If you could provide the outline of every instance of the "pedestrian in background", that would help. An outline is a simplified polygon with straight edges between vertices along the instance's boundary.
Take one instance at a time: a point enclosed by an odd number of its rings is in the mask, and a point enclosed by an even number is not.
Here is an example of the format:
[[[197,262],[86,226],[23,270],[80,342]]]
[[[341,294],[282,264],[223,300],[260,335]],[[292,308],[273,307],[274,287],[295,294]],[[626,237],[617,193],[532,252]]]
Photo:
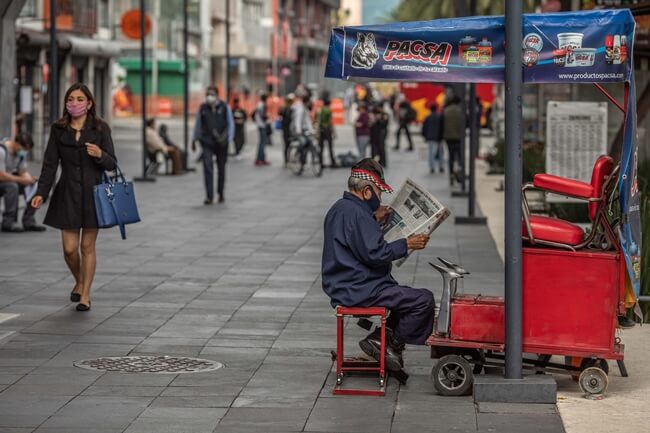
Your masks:
[[[357,148],[359,153],[359,160],[366,158],[368,144],[370,143],[370,120],[366,104],[361,101],[358,105],[358,109],[359,113],[355,125],[355,131]]]
[[[372,158],[377,160],[381,166],[385,168],[387,167],[386,147],[386,138],[388,133],[389,117],[388,113],[383,108],[383,103],[381,102],[374,107],[371,117],[370,135],[370,139],[372,154]]]
[[[233,103],[231,110],[233,115],[235,131],[234,132],[235,156],[237,160],[241,159],[241,153],[246,141],[245,132],[245,124],[248,116],[245,110],[241,107],[239,102],[239,98],[234,98]]]
[[[280,114],[281,118],[281,124],[284,148],[284,166],[286,169],[288,162],[289,152],[289,148],[292,138],[291,131],[293,118],[292,117],[293,110],[292,108],[295,98],[295,94],[289,93],[285,99],[284,105],[282,110]]]
[[[456,174],[455,169],[456,164],[462,166],[461,157],[461,141],[464,137],[466,121],[466,117],[458,96],[452,96],[446,105],[443,110],[443,138],[447,144],[448,152],[448,160],[449,178],[450,186],[453,186],[455,180],[461,182],[463,177],[462,175],[455,179]]]
[[[320,155],[320,162],[322,167],[324,167],[324,147],[325,143],[327,141],[329,150],[331,164],[331,168],[336,168],[337,165],[333,148],[334,129],[333,125],[332,112],[330,106],[330,101],[328,97],[323,99],[323,105],[319,111],[317,116],[318,136],[318,140]]]
[[[400,146],[400,140],[401,132],[404,131],[406,135],[409,144],[408,151],[413,151],[413,145],[409,130],[408,125],[416,119],[416,113],[409,102],[407,100],[403,100],[399,105],[397,113],[397,119],[399,127],[396,133],[396,144],[393,150],[399,150]]]
[[[234,139],[234,120],[229,106],[219,98],[217,87],[209,86],[206,91],[206,101],[202,103],[197,112],[195,126],[192,141],[192,150],[195,151],[197,141],[201,144],[206,196],[203,204],[208,205],[213,204],[214,196],[214,161],[216,156],[218,175],[217,192],[219,196],[219,203],[224,202],[225,174],[229,143]]]
[[[438,107],[434,102],[430,106],[430,113],[425,120],[422,126],[422,135],[428,146],[428,157],[430,173],[434,173],[437,171],[444,174],[444,151],[442,143],[442,135],[443,131],[442,116],[438,111]]]
[[[257,126],[259,135],[259,140],[257,156],[255,162],[255,166],[265,166],[271,164],[266,159],[265,148],[269,143],[269,138],[271,127],[267,109],[267,94],[262,93],[254,113],[253,118]]]
[[[26,162],[27,153],[33,148],[33,141],[31,135],[25,132],[18,132],[14,139],[6,139],[0,140],[0,197],[4,197],[4,209],[1,232],[14,232],[33,231],[40,232],[45,231],[45,227],[36,223],[35,216],[36,209],[30,203],[32,196],[37,187],[37,179],[28,172]],[[22,227],[17,223],[19,199],[21,193],[25,198],[26,205],[22,219]],[[17,127],[17,131],[22,130]]]
[[[146,128],[145,132],[146,136],[146,148],[151,158],[155,161],[157,154],[162,154],[165,159],[169,158],[172,162],[172,175],[178,175],[183,173],[183,167],[180,150],[178,148],[166,145],[156,130],[155,125],[155,119],[149,118],[146,123]]]
[[[48,142],[44,155],[38,189],[31,203],[34,208],[38,209],[48,197],[55,180],[58,167],[61,166],[61,175],[53,193],[44,223],[62,231],[62,241],[65,261],[75,280],[75,285],[70,295],[70,300],[78,303],[76,311],[88,311],[91,307],[90,293],[96,267],[96,255],[95,246],[98,232],[93,193],[94,186],[101,183],[104,171],[114,170],[117,165],[110,128],[96,113],[96,104],[92,94],[86,85],[76,82],[65,92],[63,116],[52,125]]]

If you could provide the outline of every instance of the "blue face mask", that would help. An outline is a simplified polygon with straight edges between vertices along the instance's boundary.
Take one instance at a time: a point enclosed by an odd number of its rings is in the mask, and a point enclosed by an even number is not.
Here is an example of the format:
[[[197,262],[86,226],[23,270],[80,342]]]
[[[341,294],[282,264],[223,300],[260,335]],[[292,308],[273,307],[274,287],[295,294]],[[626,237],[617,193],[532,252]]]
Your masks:
[[[370,188],[371,196],[370,200],[366,200],[366,202],[370,208],[373,213],[378,210],[381,204],[381,200],[380,199],[375,192],[374,189]]]

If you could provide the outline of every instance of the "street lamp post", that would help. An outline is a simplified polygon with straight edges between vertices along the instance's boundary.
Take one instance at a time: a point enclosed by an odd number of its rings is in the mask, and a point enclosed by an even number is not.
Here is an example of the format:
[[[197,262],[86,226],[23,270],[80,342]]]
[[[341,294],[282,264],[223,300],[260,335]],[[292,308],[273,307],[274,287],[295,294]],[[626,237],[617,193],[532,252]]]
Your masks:
[[[140,0],[139,6],[140,10],[140,58],[141,110],[142,114],[141,118],[142,162],[142,176],[133,180],[154,182],[155,178],[147,175],[147,162],[146,139],[146,120],[147,115],[146,90],[146,67],[145,63],[146,59],[146,47],[145,43],[146,35],[146,27],[145,23],[146,17],[146,11],[145,0]]]
[[[57,26],[56,19],[57,15],[56,0],[50,0],[50,48],[49,81],[48,90],[50,123],[53,123],[58,118],[59,90],[58,57],[57,34]]]
[[[184,145],[184,167],[188,169],[189,137],[189,127],[188,123],[189,113],[189,71],[188,48],[188,14],[189,0],[183,0],[183,66],[184,64],[183,73],[183,123]]]
[[[230,91],[231,93],[230,84],[230,0],[225,0],[225,43],[226,65],[225,83],[226,91],[226,101],[229,105],[230,101]]]

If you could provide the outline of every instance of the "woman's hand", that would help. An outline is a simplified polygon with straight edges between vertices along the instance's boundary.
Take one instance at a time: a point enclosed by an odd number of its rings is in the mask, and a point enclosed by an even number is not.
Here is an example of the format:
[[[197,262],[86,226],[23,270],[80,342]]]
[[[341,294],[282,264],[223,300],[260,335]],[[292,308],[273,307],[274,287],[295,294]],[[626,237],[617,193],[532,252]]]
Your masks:
[[[87,143],[85,143],[88,155],[93,157],[99,159],[102,157],[103,153],[100,147],[92,143],[85,142]]]
[[[413,234],[407,238],[407,248],[410,250],[420,250],[425,248],[429,240],[429,235],[423,233],[421,234]]]
[[[43,203],[44,200],[42,196],[38,195],[37,195],[33,197],[31,201],[31,206],[36,209],[39,209]]]

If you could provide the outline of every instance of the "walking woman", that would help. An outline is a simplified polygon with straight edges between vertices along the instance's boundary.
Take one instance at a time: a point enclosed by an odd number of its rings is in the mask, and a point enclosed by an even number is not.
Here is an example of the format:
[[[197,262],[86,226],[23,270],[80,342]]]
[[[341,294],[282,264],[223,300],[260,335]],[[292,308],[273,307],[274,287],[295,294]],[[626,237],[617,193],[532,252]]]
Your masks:
[[[61,230],[64,258],[75,280],[75,285],[70,295],[70,300],[78,303],[76,311],[87,311],[91,309],[90,290],[95,273],[96,263],[95,245],[98,233],[93,194],[93,186],[101,183],[103,171],[116,169],[116,160],[109,126],[97,116],[94,98],[87,86],[81,83],[75,83],[66,92],[64,100],[63,116],[52,125],[48,143],[45,152],[38,190],[32,200],[32,207],[39,208],[47,197],[54,183],[58,166],[61,165],[61,176],[54,190],[44,223],[50,226]]]

